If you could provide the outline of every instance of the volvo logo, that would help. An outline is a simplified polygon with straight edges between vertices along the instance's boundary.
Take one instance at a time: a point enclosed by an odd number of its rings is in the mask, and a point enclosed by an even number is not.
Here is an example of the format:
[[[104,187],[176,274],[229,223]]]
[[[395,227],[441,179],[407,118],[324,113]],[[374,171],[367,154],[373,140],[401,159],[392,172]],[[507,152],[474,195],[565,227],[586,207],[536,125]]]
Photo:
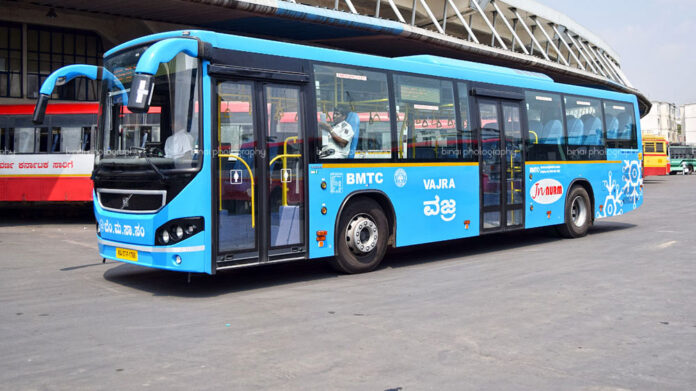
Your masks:
[[[129,205],[129,201],[133,194],[129,194],[131,195],[125,196],[122,199],[122,204],[121,209],[126,209]]]

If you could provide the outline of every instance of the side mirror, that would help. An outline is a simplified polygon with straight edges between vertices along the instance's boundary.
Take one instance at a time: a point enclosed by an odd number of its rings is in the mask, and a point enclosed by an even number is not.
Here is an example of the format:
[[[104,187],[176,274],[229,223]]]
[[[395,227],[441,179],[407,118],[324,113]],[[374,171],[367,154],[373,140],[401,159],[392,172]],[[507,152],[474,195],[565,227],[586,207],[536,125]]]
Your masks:
[[[155,83],[154,82],[154,75],[142,73],[136,73],[133,79],[128,99],[128,103],[127,106],[130,111],[136,113],[143,113],[148,111],[153,95]]]
[[[35,124],[42,124],[44,121],[45,113],[50,96],[44,94],[40,94],[33,114],[32,121]]]
[[[204,52],[210,52],[204,48],[211,46],[208,44],[204,44],[195,39],[187,38],[168,38],[155,43],[151,46],[141,55],[136,68],[128,98],[128,102],[127,106],[130,111],[137,113],[147,112],[149,108],[153,95],[154,89],[154,79],[160,64],[171,61],[177,54],[182,52],[193,57],[198,57],[199,53]]]
[[[50,74],[43,83],[39,92],[39,96],[32,119],[35,124],[41,124],[43,122],[48,101],[55,87],[65,84],[77,77],[86,77],[93,80],[101,80],[101,67],[92,65],[76,64],[62,67]]]

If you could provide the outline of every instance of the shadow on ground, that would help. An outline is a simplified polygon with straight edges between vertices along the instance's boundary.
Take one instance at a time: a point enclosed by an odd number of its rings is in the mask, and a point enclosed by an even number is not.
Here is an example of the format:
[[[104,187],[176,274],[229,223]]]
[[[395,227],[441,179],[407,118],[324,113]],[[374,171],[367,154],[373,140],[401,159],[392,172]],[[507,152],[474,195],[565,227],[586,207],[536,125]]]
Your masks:
[[[56,204],[48,203],[39,204],[31,203],[12,203],[0,204],[0,226],[21,226],[47,224],[90,224],[95,221],[94,217],[93,206],[91,202],[85,203]]]
[[[666,182],[668,177],[664,176],[665,177],[651,176],[647,178],[645,178],[643,179],[643,183],[646,184],[657,184],[661,183]]]
[[[106,280],[113,283],[150,293],[156,296],[171,296],[197,298],[213,297],[226,294],[333,278],[351,278],[351,276],[338,274],[331,269],[325,259],[312,260],[221,271],[212,276],[197,274],[192,275],[189,283],[187,273],[183,273],[144,268],[129,264],[121,264],[106,271],[103,275]],[[466,258],[461,262],[478,259],[480,255],[508,249],[521,249],[528,246],[557,241],[565,240],[552,233],[552,229],[545,228],[513,233],[495,234],[472,238],[394,249],[388,252],[380,268],[406,268],[423,264],[433,264],[458,258]],[[634,228],[634,224],[615,222],[604,222],[591,228],[589,235]],[[81,268],[77,266],[70,270]]]

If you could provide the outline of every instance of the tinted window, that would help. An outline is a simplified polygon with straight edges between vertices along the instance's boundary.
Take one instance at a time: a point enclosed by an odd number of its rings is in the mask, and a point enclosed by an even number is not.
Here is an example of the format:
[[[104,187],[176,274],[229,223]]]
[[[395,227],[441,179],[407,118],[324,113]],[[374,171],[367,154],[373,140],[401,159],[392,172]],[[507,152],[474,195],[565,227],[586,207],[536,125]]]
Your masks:
[[[35,128],[15,128],[14,136],[14,146],[13,150],[17,153],[34,153]]]
[[[316,65],[314,68],[317,105],[318,135],[320,149],[318,153],[320,159],[339,159],[343,158],[378,159],[390,158],[392,148],[391,127],[389,115],[390,109],[387,79],[386,74],[359,69],[353,69]]]
[[[468,93],[468,85],[465,83],[458,83],[458,93],[460,112],[459,138],[461,145],[461,150],[463,159],[469,161],[478,161],[478,157],[476,156],[477,148],[477,138],[473,131],[470,123]]]
[[[49,145],[50,141],[49,136],[49,128],[36,128],[36,134],[37,140],[36,145],[35,152],[49,152]]]
[[[399,143],[399,157],[405,159],[418,159],[437,160],[458,159],[462,154],[457,130],[454,103],[453,84],[448,81],[399,75],[395,79],[395,90],[397,114],[397,131]]]
[[[81,127],[82,132],[80,140],[81,150],[83,151],[87,151],[91,150],[91,135],[92,127]],[[154,140],[149,139],[151,132],[146,136],[144,136],[144,140],[148,143]],[[154,141],[158,141],[159,141],[159,137],[158,139]]]
[[[567,135],[569,145],[599,145],[603,144],[603,134],[602,115],[599,100],[582,97],[566,96],[565,99]]]
[[[655,151],[655,144],[653,143],[644,143],[644,152],[647,153],[654,153]]]
[[[664,143],[659,142],[655,144],[656,148],[656,152],[659,153],[664,153]]]
[[[7,142],[6,140],[8,131],[9,129],[4,128],[0,128],[0,153],[2,153],[8,150],[9,149],[6,144]]]
[[[569,160],[602,160],[606,158],[604,146],[604,131],[602,117],[601,104],[598,99],[592,99],[584,97],[570,96],[564,96],[566,116],[565,114],[568,149],[567,153]]]
[[[82,150],[81,142],[82,128],[78,127],[64,127],[60,129],[60,148],[56,148],[55,143],[52,148],[54,151],[58,151],[68,153],[74,153],[78,152]]]
[[[564,118],[562,110],[560,95],[528,91],[526,93],[526,104],[528,124],[528,147],[527,160],[533,161],[554,160],[565,160],[564,130],[563,127]]]
[[[607,147],[612,148],[637,148],[637,130],[633,105],[625,103],[605,101],[604,106]]]

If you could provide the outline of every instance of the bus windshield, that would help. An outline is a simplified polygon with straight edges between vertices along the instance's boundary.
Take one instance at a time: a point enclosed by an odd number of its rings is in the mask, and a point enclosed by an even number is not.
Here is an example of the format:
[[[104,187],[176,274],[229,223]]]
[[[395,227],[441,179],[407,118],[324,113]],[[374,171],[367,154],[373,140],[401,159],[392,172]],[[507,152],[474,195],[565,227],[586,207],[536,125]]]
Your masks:
[[[156,74],[150,109],[147,113],[133,113],[127,109],[127,98],[138,61],[148,47],[142,46],[115,55],[104,61],[105,68],[116,76],[123,85],[123,91],[110,80],[103,80],[100,114],[101,115],[96,162],[99,168],[112,167],[122,171],[155,169],[159,174],[159,170],[188,169],[200,167],[200,141],[198,85],[198,60],[181,52],[169,62],[161,63]]]

